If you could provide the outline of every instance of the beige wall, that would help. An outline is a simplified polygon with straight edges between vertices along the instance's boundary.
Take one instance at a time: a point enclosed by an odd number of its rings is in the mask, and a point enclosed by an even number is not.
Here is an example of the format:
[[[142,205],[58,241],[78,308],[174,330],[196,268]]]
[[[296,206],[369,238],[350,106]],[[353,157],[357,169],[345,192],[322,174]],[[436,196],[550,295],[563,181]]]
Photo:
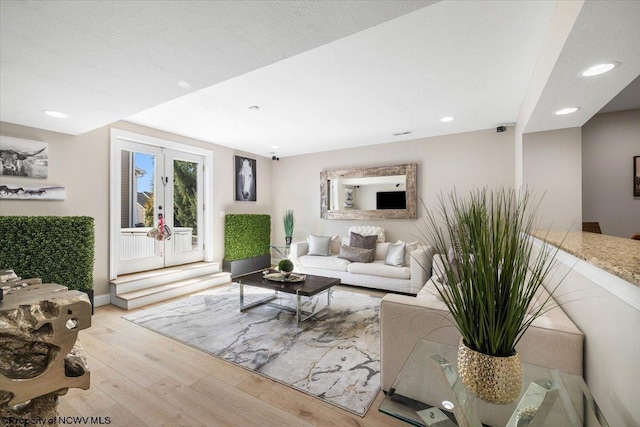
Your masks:
[[[539,218],[541,227],[559,230],[581,230],[582,216],[582,191],[581,128],[571,128],[558,130],[532,133],[523,135],[523,184],[538,196],[542,196]]]
[[[455,187],[462,194],[475,187],[502,185],[510,187],[514,185],[514,132],[496,133],[495,129],[473,132],[326,152],[283,158],[273,164],[273,177],[274,217],[272,233],[276,242],[284,243],[284,234],[281,217],[286,209],[293,209],[296,220],[294,241],[304,240],[309,234],[337,235],[346,236],[349,226],[365,224],[379,225],[387,229],[387,240],[417,240],[417,220],[381,220],[365,221],[343,220],[320,220],[320,171],[356,167],[370,167],[409,163],[418,163],[417,180],[418,197],[424,200],[428,207],[436,206],[439,193],[446,193]],[[418,219],[423,215],[422,205],[419,200]]]
[[[602,233],[626,238],[640,231],[640,197],[633,197],[632,179],[633,175],[633,156],[640,156],[640,109],[630,110],[596,115],[582,127],[582,163],[583,167],[582,186],[582,207],[584,220],[600,222]]]
[[[94,289],[97,296],[108,294],[109,260],[109,165],[110,127],[176,142],[214,150],[214,171],[213,212],[205,213],[214,217],[214,260],[221,261],[224,254],[223,237],[224,219],[220,217],[219,212],[234,213],[271,213],[271,171],[272,167],[270,158],[235,151],[231,149],[121,121],[78,136],[74,136],[6,123],[0,123],[0,133],[4,135],[49,142],[49,178],[45,180],[5,177],[0,178],[0,182],[24,185],[56,184],[66,187],[66,199],[62,201],[18,201],[0,200],[0,215],[86,215],[95,218],[95,237],[96,245],[94,273]],[[236,153],[257,159],[257,202],[234,202],[234,168],[233,157]]]

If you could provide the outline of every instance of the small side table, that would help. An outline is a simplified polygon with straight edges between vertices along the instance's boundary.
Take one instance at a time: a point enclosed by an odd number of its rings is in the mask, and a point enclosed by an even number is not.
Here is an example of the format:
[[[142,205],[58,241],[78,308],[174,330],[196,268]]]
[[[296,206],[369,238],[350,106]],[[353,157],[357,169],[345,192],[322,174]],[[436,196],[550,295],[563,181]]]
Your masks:
[[[382,412],[416,426],[436,426],[441,427],[460,426],[481,427],[485,425],[514,427],[529,426],[594,426],[609,427],[596,404],[582,377],[522,362],[523,378],[523,387],[520,395],[513,403],[506,405],[491,404],[478,398],[466,389],[457,375],[457,347],[422,339],[416,345],[379,408]]]
[[[0,406],[0,421],[4,426],[7,419],[10,425],[36,424],[33,420],[40,420],[48,425],[57,425],[56,419],[58,402],[58,396],[66,394],[69,388],[90,389],[90,374],[84,353],[77,339],[79,331],[91,327],[91,304],[86,293],[55,284],[42,284],[40,278],[0,283],[6,292],[0,306],[0,347],[8,354],[13,354],[13,363],[5,363],[6,371],[0,377],[0,389],[7,398]]]
[[[281,245],[273,244],[272,243],[271,248],[273,252],[278,255],[279,259],[288,259],[290,254],[290,246],[288,245]]]

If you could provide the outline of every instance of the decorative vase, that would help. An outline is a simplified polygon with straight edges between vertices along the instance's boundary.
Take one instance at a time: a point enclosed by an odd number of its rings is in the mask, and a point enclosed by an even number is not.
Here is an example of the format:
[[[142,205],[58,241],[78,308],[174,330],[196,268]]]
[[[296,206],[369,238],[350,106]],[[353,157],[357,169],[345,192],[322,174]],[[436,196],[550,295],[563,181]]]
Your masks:
[[[283,271],[282,273],[285,279],[288,279],[290,277],[291,273],[290,271]]]
[[[502,404],[512,403],[519,396],[522,386],[522,369],[519,354],[506,357],[491,356],[478,352],[467,347],[461,338],[458,350],[458,372],[461,379],[466,388],[481,399],[491,403]]]
[[[286,246],[289,247],[291,245],[292,241],[292,236],[286,236],[285,238]]]

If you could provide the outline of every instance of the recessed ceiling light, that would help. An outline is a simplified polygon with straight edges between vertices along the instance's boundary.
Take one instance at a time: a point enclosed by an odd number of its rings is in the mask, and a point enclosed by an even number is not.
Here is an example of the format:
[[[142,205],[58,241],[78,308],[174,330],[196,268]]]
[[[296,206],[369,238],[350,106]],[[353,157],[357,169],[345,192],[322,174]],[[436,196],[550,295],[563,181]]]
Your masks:
[[[248,109],[253,110],[259,110],[260,107],[256,105],[251,105],[253,106],[249,106]]]
[[[442,401],[442,405],[445,409],[450,410],[454,408],[454,404],[450,401],[444,400],[446,401]]]
[[[269,149],[275,150],[279,149],[279,146],[275,145],[273,145],[269,147],[271,148]]]
[[[554,113],[556,115],[565,115],[573,113],[579,110],[581,108],[579,107],[567,107],[569,108],[564,108],[559,110]]]
[[[181,88],[189,90],[191,89],[191,85],[187,82],[183,80],[182,80],[177,83]]]
[[[439,120],[442,122],[450,122],[454,120],[454,118],[450,116],[445,116],[447,117],[443,117]]]
[[[588,77],[595,76],[611,71],[621,64],[618,62],[605,62],[607,63],[602,63],[594,65],[579,73],[583,76]]]
[[[60,112],[49,110],[45,110],[44,113],[45,114],[52,117],[59,118],[64,118],[69,117],[65,114]]]

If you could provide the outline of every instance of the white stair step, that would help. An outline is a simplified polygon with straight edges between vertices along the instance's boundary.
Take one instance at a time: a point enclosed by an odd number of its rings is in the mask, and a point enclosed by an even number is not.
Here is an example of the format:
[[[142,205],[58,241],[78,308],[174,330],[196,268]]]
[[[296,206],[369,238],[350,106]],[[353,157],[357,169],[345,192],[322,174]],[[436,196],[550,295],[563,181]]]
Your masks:
[[[120,276],[116,279],[110,282],[112,286],[115,286],[117,295],[123,294],[178,281],[220,272],[220,263],[216,262],[200,262],[154,270],[136,273]]]
[[[115,293],[115,285],[111,289],[111,303],[127,310],[185,295],[198,291],[222,284],[231,282],[230,273],[226,272],[221,272],[164,284],[135,291],[118,294]]]

